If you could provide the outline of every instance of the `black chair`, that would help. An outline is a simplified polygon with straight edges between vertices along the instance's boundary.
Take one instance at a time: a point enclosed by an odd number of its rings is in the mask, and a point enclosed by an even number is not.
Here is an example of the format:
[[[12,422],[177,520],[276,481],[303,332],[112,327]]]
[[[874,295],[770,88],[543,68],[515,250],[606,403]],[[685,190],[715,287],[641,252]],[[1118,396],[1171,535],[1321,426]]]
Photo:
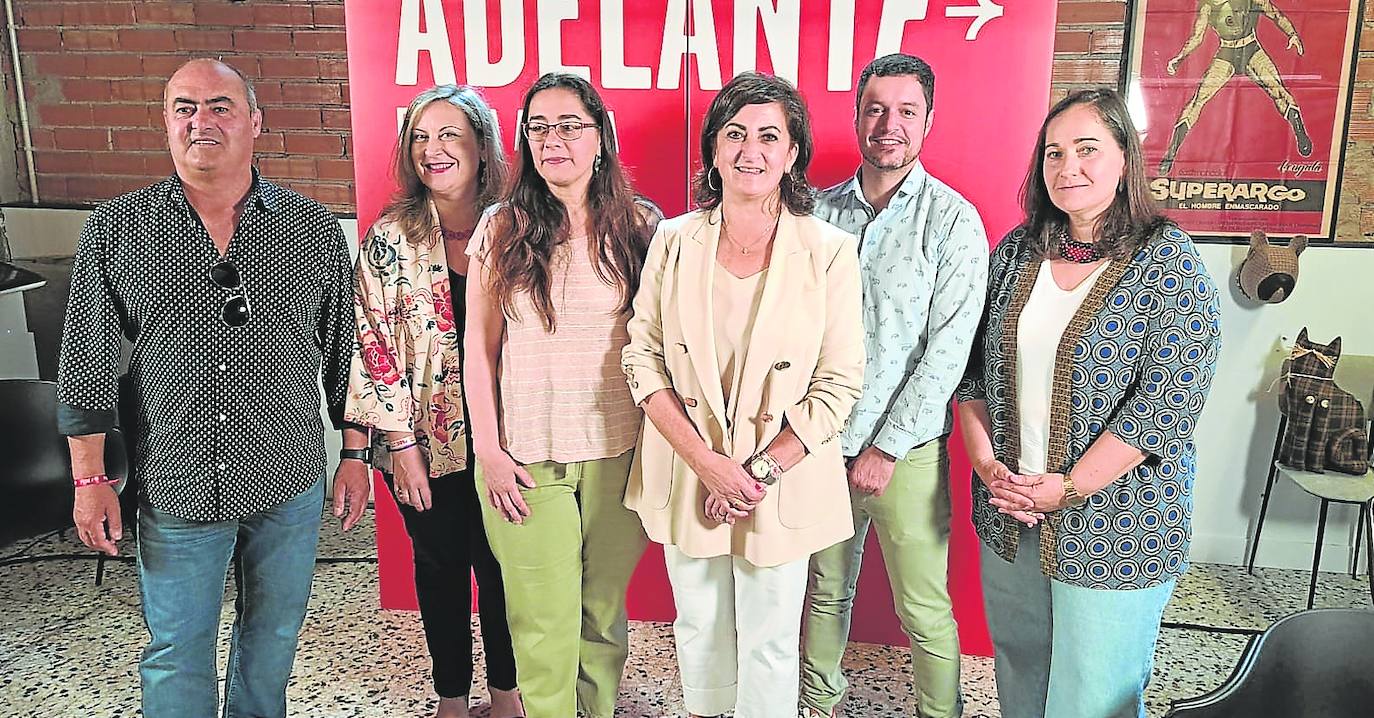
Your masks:
[[[0,548],[23,539],[72,528],[73,491],[70,458],[66,439],[56,431],[56,384],[48,381],[20,379],[0,380],[0,474],[0,489],[4,498],[0,502]],[[118,430],[113,430],[106,436],[105,451],[106,474],[122,480],[126,477],[128,463],[124,442]],[[129,490],[121,493],[121,513],[128,531],[136,506],[135,491]],[[33,560],[43,557],[24,557]]]
[[[1260,716],[1281,716],[1285,718],[1315,718],[1369,716],[1374,710],[1374,611],[1354,609],[1319,609],[1296,613],[1280,620],[1249,642],[1230,678],[1220,687],[1204,696],[1173,702],[1165,718],[1250,718]]]

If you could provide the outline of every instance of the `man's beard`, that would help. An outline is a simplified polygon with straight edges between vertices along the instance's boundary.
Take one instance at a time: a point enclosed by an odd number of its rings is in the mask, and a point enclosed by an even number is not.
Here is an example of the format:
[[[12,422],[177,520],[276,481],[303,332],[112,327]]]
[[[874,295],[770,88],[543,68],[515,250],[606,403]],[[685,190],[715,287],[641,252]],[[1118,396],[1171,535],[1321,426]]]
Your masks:
[[[876,169],[887,171],[903,169],[908,167],[916,161],[919,153],[903,154],[890,160],[884,161],[879,160],[869,153],[865,152],[861,154],[865,162]]]

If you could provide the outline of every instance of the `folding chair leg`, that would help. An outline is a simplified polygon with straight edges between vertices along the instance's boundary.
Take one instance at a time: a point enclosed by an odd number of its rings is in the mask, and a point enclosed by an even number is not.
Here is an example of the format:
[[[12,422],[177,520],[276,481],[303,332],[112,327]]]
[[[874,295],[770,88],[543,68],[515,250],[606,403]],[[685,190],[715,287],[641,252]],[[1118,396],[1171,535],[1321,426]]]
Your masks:
[[[1371,601],[1374,602],[1374,501],[1365,505],[1365,512],[1366,528],[1365,535],[1367,544],[1365,553],[1366,555],[1368,578],[1370,587]]]
[[[1357,579],[1363,530],[1365,522],[1366,511],[1368,510],[1368,504],[1360,504],[1359,515],[1356,525],[1356,532],[1354,544],[1354,554],[1350,566],[1350,574],[1352,579]]]
[[[1321,502],[1312,570],[1307,605],[1308,610],[1313,608],[1320,561],[1325,524],[1328,510],[1328,500],[1323,498]]]
[[[1247,573],[1253,575],[1254,566],[1263,525],[1276,476],[1277,470],[1275,463],[1271,461],[1264,492],[1263,492],[1261,508],[1257,522],[1255,532],[1252,538],[1246,565]]]

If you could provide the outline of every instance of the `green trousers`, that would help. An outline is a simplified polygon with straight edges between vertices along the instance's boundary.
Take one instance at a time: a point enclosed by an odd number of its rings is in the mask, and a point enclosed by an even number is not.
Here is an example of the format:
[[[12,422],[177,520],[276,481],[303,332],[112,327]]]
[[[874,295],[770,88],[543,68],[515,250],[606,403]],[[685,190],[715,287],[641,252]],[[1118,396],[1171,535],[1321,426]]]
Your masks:
[[[809,608],[804,618],[801,702],[826,714],[838,704],[849,686],[840,666],[849,637],[852,608],[867,534],[871,525],[876,528],[893,595],[895,611],[910,639],[914,689],[919,703],[917,714],[923,718],[940,718],[960,715],[959,681],[960,661],[958,637],[947,587],[948,548],[951,512],[948,485],[949,471],[945,437],[922,444],[896,463],[893,478],[881,497],[851,491],[855,537],[812,555],[808,588]]]
[[[528,718],[570,718],[580,711],[590,718],[612,718],[628,650],[626,592],[630,578],[648,542],[637,514],[622,506],[633,451],[612,458],[566,464],[546,462],[524,466],[538,485],[521,491],[532,513],[519,525],[508,522],[486,501],[486,489],[480,467],[476,473],[485,529],[492,549],[501,566],[518,681]]]

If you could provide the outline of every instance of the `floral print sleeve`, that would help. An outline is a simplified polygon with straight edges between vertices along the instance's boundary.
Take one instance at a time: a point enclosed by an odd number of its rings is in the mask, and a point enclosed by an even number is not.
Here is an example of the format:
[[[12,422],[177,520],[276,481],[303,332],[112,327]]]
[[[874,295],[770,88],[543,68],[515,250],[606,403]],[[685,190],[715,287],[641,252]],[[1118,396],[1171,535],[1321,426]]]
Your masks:
[[[356,267],[354,309],[358,348],[350,368],[346,419],[378,431],[412,431],[428,460],[430,475],[435,478],[467,467],[466,424],[462,401],[459,346],[446,260],[442,243],[409,242],[396,225],[383,220],[373,227],[362,247]],[[377,468],[389,470],[388,456],[374,451]],[[374,448],[380,445],[379,437],[374,437]]]
[[[399,235],[380,223],[375,226],[362,246],[356,266],[354,307],[358,351],[353,358],[350,373],[347,417],[351,421],[385,431],[412,431],[412,397],[399,368],[405,365],[404,347],[397,340],[395,330],[400,320],[398,245]]]

